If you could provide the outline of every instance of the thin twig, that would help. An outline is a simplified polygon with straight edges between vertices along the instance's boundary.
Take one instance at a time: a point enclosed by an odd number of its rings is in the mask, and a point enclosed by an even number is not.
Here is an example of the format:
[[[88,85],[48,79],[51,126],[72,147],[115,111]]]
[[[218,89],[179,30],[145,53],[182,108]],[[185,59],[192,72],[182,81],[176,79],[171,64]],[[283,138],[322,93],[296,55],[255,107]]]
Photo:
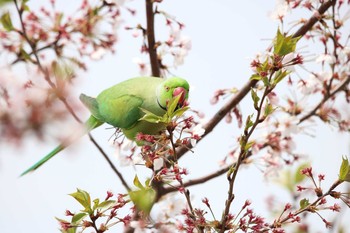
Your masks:
[[[310,211],[313,206],[314,206],[324,198],[330,195],[334,189],[342,183],[343,183],[343,181],[337,180],[338,181],[334,182],[328,190],[327,192],[326,192],[315,200],[315,201],[306,206],[306,207],[296,211],[296,212],[293,213],[294,216],[296,216],[304,212],[309,211]],[[285,217],[285,218],[279,221],[279,224],[281,224],[285,222],[291,218],[288,216]]]

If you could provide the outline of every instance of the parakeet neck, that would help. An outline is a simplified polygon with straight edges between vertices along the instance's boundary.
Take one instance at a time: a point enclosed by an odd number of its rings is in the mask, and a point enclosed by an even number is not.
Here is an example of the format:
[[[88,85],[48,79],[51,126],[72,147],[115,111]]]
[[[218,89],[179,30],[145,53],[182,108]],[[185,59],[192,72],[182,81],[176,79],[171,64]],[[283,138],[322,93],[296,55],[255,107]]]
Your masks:
[[[161,104],[160,99],[160,90],[162,89],[162,85],[159,85],[156,90],[156,95],[157,103],[159,106],[161,108],[166,111],[166,107]]]

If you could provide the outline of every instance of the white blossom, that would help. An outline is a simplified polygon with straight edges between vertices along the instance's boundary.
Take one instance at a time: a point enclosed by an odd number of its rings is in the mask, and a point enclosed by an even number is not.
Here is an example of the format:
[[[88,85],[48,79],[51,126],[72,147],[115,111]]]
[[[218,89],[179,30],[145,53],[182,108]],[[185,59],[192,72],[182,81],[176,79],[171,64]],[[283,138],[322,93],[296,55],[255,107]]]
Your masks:
[[[158,158],[154,159],[153,163],[153,167],[155,171],[157,171],[161,169],[162,167],[163,169],[164,163],[164,159],[162,158]]]
[[[300,91],[302,94],[307,95],[314,93],[315,93],[320,90],[321,87],[322,89],[322,84],[320,80],[314,75],[310,75],[310,76],[308,79],[299,81],[297,87]]]
[[[291,134],[295,134],[299,132],[298,127],[299,120],[296,116],[292,116],[288,115],[287,117],[282,118],[279,122],[278,127],[278,131],[280,131],[282,135],[282,136],[287,137],[291,136]]]
[[[262,159],[265,164],[266,168],[264,172],[264,176],[267,178],[272,176],[276,176],[278,172],[282,167],[282,163],[281,163],[279,155],[274,154],[273,152],[271,153],[268,152],[262,156]]]
[[[179,41],[179,46],[184,49],[189,50],[191,50],[192,46],[192,42],[190,38],[187,36],[182,36]]]
[[[162,201],[158,203],[159,207],[159,212],[157,218],[157,220],[162,222],[167,221],[170,219],[173,219],[182,213],[181,212],[185,207],[186,209],[186,204],[184,200],[177,195],[173,193],[170,194],[166,195],[167,196],[162,199]]]
[[[274,20],[279,20],[288,14],[290,11],[291,10],[289,5],[287,1],[283,0],[276,0],[275,7],[273,11],[269,13],[269,17]]]
[[[146,76],[150,74],[150,65],[142,60],[142,59],[138,57],[134,57],[132,61],[139,66],[139,72],[141,76]]]
[[[121,149],[124,151],[128,151],[134,147],[135,146],[135,142],[130,140],[126,138],[125,139],[124,137],[123,142],[121,146]]]
[[[333,76],[331,72],[323,71],[316,73],[316,77],[322,82],[325,81],[329,81]]]
[[[188,54],[188,50],[184,49],[180,49],[182,48],[178,49],[180,50],[174,51],[172,53],[174,57],[174,61],[173,64],[175,68],[176,68],[181,65],[184,64],[184,59],[187,55]]]
[[[105,49],[101,47],[100,47],[94,51],[90,54],[90,58],[93,60],[99,60],[107,53],[106,49]]]
[[[293,152],[296,148],[296,143],[292,139],[291,137],[287,137],[287,138],[282,140],[280,144],[284,152],[291,153],[289,154],[293,153]]]
[[[334,64],[336,62],[336,58],[332,55],[326,54],[323,54],[319,55],[316,59],[316,63],[319,63],[324,62],[328,64]]]
[[[120,6],[124,5],[127,0],[106,0],[107,3],[112,4],[110,3],[114,3],[119,6]]]
[[[191,137],[191,142],[190,140],[192,147],[195,147],[197,143],[197,141],[196,137],[200,137],[205,133],[205,129],[204,129],[202,124],[196,124],[198,125],[194,126],[191,133],[192,133],[193,137]]]
[[[347,62],[348,58],[349,60],[350,54],[350,47],[348,46],[343,47],[345,48],[340,49],[339,54],[339,59],[342,61]]]

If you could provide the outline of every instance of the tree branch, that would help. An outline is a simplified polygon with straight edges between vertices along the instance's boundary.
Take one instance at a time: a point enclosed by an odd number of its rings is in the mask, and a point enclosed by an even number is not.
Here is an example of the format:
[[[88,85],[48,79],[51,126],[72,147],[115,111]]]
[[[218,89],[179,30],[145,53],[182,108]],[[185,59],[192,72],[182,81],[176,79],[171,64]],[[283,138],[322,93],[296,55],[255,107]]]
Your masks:
[[[236,166],[236,163],[234,163],[229,166],[220,169],[212,173],[205,176],[194,179],[188,181],[183,184],[184,187],[187,187],[199,184],[201,184],[226,173],[232,166]],[[315,108],[302,118],[300,119],[298,124],[299,124],[313,116],[316,112],[325,102],[331,98],[337,93],[340,91],[344,90],[344,89],[350,82],[350,76],[348,76],[333,92],[322,100],[319,104],[315,106]],[[164,195],[171,192],[177,191],[180,187],[176,186],[171,186],[173,187],[165,188],[162,193]],[[251,153],[246,156],[247,158],[251,156],[252,155]]]
[[[317,205],[321,200],[327,196],[331,195],[332,191],[338,186],[344,182],[342,181],[338,180],[334,182],[328,190],[327,192],[317,198],[316,200],[305,207],[300,209],[293,213],[294,216],[300,215],[300,214],[308,211],[312,212],[312,207]],[[279,224],[281,224],[289,220],[290,218],[291,217],[287,216],[281,220],[278,221]],[[272,223],[271,227],[274,228],[274,226]]]
[[[216,126],[226,115],[229,111],[235,107],[250,91],[252,87],[254,87],[257,82],[256,80],[249,80],[224,106],[220,108],[218,112],[214,115],[204,127],[205,131],[201,138],[198,142],[210,133]],[[210,180],[221,175],[226,173],[230,167],[235,166],[235,164],[228,167],[223,168],[213,173],[203,177],[188,181],[189,182],[184,183],[185,187],[202,183]],[[318,22],[319,18],[317,15],[314,15],[308,19],[293,35],[294,39],[296,37],[303,36]],[[324,3],[319,7],[318,11],[320,15],[324,14],[330,7],[336,3],[336,0],[332,0]],[[180,147],[176,152],[179,159],[193,147],[190,142],[184,146]],[[158,194],[159,198],[164,195],[171,192],[178,190],[178,187],[169,187],[171,188],[160,189]]]
[[[218,111],[204,127],[206,133],[201,137],[203,138],[212,131],[221,120],[225,117],[227,113],[237,105],[250,91],[252,87],[254,87],[257,82],[256,80],[249,80],[229,101]],[[293,35],[294,39],[296,37],[303,36],[318,22],[319,18],[317,15],[314,15],[299,28]],[[324,3],[319,7],[318,11],[320,15],[324,14],[332,5],[336,3],[336,0],[332,0]],[[179,158],[191,149],[192,149],[192,146],[189,142],[188,144],[178,149],[177,154]]]
[[[17,0],[13,0],[18,13],[22,31],[17,31],[24,39],[29,45],[32,51],[28,54],[34,56],[36,64],[40,71],[44,76],[44,78],[52,89],[56,92],[57,97],[65,106],[68,111],[73,117],[79,123],[83,124],[82,120],[78,116],[68,102],[65,97],[60,94],[57,90],[57,87],[55,83],[51,81],[49,72],[41,63],[38,53],[39,51],[50,47],[56,44],[57,40],[51,44],[50,44],[39,49],[36,48],[36,43],[35,45],[29,37],[28,37],[23,19],[23,10],[19,6]],[[126,189],[130,191],[130,188],[119,171],[117,169],[100,146],[95,140],[90,133],[88,135],[90,139],[100,152],[107,161],[107,162],[111,167],[112,169],[117,175]],[[18,61],[16,60],[11,64],[14,64]]]
[[[235,163],[231,165],[223,168],[212,173],[208,175],[195,179],[190,180],[184,183],[183,186],[183,187],[187,187],[199,184],[202,184],[210,180],[226,173],[230,168],[230,167],[235,166]],[[171,187],[167,188],[164,189],[162,194],[165,195],[165,194],[179,190],[180,186],[169,186]]]
[[[350,82],[350,74],[334,91],[327,95],[325,95],[323,99],[316,105],[312,111],[311,111],[306,115],[301,118],[298,124],[299,124],[306,120],[315,115],[318,109],[337,93],[340,91],[344,90],[346,87]]]
[[[160,71],[160,67],[157,52],[156,44],[155,40],[154,23],[154,19],[153,0],[146,0],[146,9],[147,27],[147,31],[146,29],[148,44],[148,49],[150,60],[151,68],[152,72],[152,76],[156,77],[160,77],[161,76]]]

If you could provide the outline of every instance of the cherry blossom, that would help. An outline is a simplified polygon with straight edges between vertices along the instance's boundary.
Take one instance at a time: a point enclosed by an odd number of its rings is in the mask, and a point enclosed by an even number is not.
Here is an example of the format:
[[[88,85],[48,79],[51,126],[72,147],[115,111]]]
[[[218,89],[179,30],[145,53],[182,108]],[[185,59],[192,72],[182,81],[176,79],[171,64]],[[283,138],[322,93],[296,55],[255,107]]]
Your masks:
[[[283,20],[284,17],[289,13],[291,9],[288,3],[288,1],[282,0],[276,0],[275,3],[275,9],[271,12],[269,13],[269,17],[274,20]]]
[[[316,59],[316,62],[319,63],[324,63],[322,62],[329,64],[334,64],[336,62],[336,58],[332,55],[328,54],[323,54],[319,55]]]

